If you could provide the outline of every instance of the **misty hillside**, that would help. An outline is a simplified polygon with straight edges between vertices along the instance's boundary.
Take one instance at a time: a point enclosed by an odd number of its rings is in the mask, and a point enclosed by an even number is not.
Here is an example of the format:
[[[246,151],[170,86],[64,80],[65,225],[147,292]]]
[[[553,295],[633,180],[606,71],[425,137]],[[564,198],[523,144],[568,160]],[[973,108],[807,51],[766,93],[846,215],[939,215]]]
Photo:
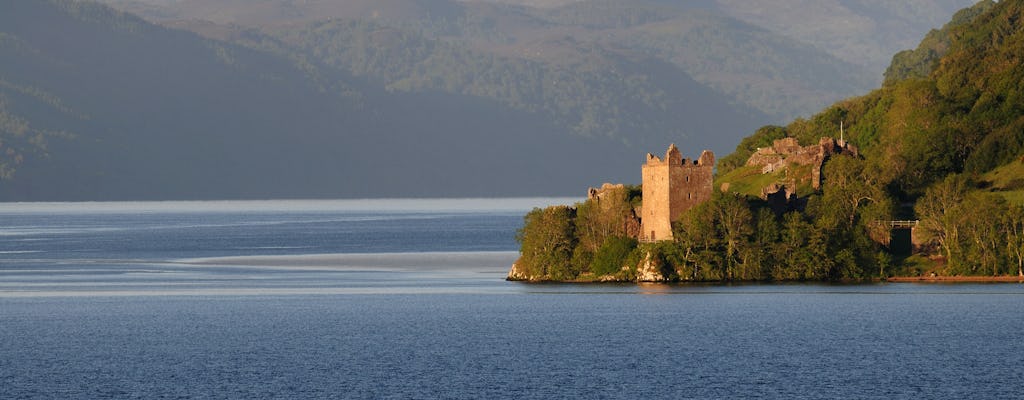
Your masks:
[[[888,65],[892,54],[915,45],[923,34],[945,22],[954,11],[972,4],[971,0],[914,0],[892,1],[864,0],[724,0],[684,1],[662,0],[664,4],[699,4],[728,16],[805,43],[811,44],[845,61],[866,67],[872,71],[879,71]],[[547,8],[560,7],[587,0],[479,0],[481,1]]]
[[[53,200],[576,195],[579,187],[609,181],[637,182],[642,155],[674,142],[696,154],[705,147],[723,153],[758,126],[847,95],[872,77],[818,48],[727,16],[717,2],[615,1],[600,0],[533,7],[497,2],[374,0],[284,2],[272,0],[255,3],[241,0],[108,1],[159,24],[91,2],[51,0],[0,4],[0,175],[0,200]]]
[[[0,77],[0,133],[5,151],[3,165],[10,179],[0,182],[0,198],[11,200],[185,199],[404,196],[471,196],[524,194],[561,194],[567,183],[623,176],[635,157],[620,157],[608,141],[578,140],[543,118],[473,97],[433,92],[393,94],[343,72],[263,52],[205,39],[191,33],[163,28],[95,4],[58,1],[5,3],[0,9]],[[61,35],[53,34],[53,26],[61,26]]]
[[[674,64],[699,82],[711,87],[734,101],[767,113],[772,123],[810,114],[823,104],[868,91],[879,83],[893,53],[913,47],[928,30],[939,27],[957,10],[972,4],[972,0],[919,0],[896,2],[865,0],[777,0],[753,2],[725,0],[586,0],[580,1],[558,0],[426,1],[410,0],[316,0],[300,2],[273,0],[256,3],[242,0],[105,0],[158,22],[170,24],[199,20],[265,29],[285,29],[325,18],[370,20],[383,25],[409,27],[431,38],[463,43],[481,51],[548,62],[572,60],[579,44],[611,50],[627,48]]]

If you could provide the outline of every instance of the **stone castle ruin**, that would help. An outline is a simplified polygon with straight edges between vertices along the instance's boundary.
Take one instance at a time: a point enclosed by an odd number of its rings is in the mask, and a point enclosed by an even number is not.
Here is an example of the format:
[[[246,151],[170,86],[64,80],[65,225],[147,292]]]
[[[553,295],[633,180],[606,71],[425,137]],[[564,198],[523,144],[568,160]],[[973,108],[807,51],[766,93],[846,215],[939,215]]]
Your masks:
[[[760,148],[749,157],[746,166],[760,166],[762,174],[768,174],[786,169],[796,165],[811,165],[811,187],[817,191],[821,186],[821,172],[824,162],[831,156],[837,154],[849,154],[857,157],[860,151],[854,146],[844,140],[827,137],[820,138],[818,145],[800,146],[796,139],[791,137],[774,140],[772,147]],[[795,188],[795,182],[786,187],[791,190]],[[763,197],[771,193],[763,193]]]
[[[643,242],[653,242],[673,239],[672,222],[677,220],[688,210],[711,199],[713,188],[715,157],[712,151],[704,150],[697,160],[684,159],[676,146],[672,144],[668,148],[663,159],[649,153],[642,168],[642,205],[632,218],[632,222],[639,215],[639,229],[634,225],[628,229],[629,235]],[[784,138],[775,141],[771,147],[758,149],[747,161],[747,166],[759,166],[763,175],[799,166],[810,166],[810,184],[817,191],[821,186],[821,170],[824,163],[829,157],[838,154],[858,155],[858,149],[844,140],[824,137],[815,145],[801,147],[795,138]],[[776,183],[762,189],[762,197],[774,205],[772,209],[789,207],[795,198],[796,180],[792,182]],[[624,186],[606,184],[599,189],[591,188],[587,197],[600,203],[601,197],[613,190],[622,190]]]
[[[697,160],[683,159],[678,148],[672,143],[666,152],[664,159],[649,153],[646,162],[642,168],[642,192],[641,227],[638,239],[643,242],[651,242],[672,239],[672,222],[676,220],[689,209],[710,199],[712,194],[714,161],[714,153],[705,149]]]

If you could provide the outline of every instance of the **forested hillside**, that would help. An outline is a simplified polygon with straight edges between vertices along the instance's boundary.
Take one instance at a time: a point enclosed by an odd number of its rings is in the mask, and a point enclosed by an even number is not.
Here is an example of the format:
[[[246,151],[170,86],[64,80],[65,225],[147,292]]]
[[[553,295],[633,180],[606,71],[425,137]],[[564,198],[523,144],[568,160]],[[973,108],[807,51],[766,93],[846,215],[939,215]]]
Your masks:
[[[718,173],[737,167],[757,148],[777,137],[791,136],[808,145],[839,130],[840,120],[846,124],[846,138],[861,148],[861,158],[840,157],[825,163],[822,192],[812,196],[803,220],[832,237],[849,237],[840,242],[809,243],[825,250],[825,254],[839,254],[852,248],[860,261],[855,265],[867,265],[892,259],[888,248],[878,248],[882,256],[871,257],[859,237],[880,237],[886,229],[879,229],[878,222],[893,218],[920,221],[916,233],[923,242],[919,254],[937,256],[938,266],[910,257],[898,274],[915,274],[931,268],[940,275],[983,275],[1020,274],[1024,263],[1024,183],[1021,166],[1024,155],[1024,65],[1019,61],[1024,54],[1024,4],[1020,1],[985,1],[957,13],[943,29],[929,33],[916,50],[898,53],[888,69],[885,86],[863,96],[840,101],[808,119],[799,119],[785,126],[763,128],[742,142],[735,153],[723,160]],[[833,216],[837,211],[853,223],[848,234],[836,235]]]
[[[1017,159],[1021,154],[1024,137],[1020,91],[1024,70],[1016,60],[1023,54],[1015,14],[1019,6],[1018,2],[995,2],[985,1],[956,15],[944,30],[931,33],[916,51],[896,54],[886,86],[865,95],[841,101],[808,119],[799,119],[780,129],[763,129],[747,141],[753,143],[762,135],[777,134],[795,137],[805,144],[814,143],[819,136],[839,130],[839,122],[845,120],[847,137],[861,148],[868,167],[892,193],[902,199],[913,200],[933,184],[952,174],[981,174]],[[723,160],[724,169],[732,168],[734,160],[746,159],[755,145],[741,145],[728,161]]]

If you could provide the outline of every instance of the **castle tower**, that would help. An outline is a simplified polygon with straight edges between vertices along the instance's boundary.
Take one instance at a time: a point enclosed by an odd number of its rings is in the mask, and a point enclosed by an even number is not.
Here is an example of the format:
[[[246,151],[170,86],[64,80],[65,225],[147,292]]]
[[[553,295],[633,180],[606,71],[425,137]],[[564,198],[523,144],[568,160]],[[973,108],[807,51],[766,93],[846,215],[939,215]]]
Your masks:
[[[668,147],[664,160],[649,153],[646,162],[642,168],[642,180],[641,241],[672,240],[672,222],[677,220],[687,210],[711,198],[713,181],[714,153],[705,149],[697,161],[682,158],[677,147],[673,144]]]

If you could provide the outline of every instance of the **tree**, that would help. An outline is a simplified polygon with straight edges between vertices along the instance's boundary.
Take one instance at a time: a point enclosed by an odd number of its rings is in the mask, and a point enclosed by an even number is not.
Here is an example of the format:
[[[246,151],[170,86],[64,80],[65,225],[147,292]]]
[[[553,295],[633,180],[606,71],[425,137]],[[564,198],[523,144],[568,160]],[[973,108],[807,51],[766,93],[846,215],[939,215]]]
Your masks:
[[[962,210],[960,206],[966,195],[966,179],[959,175],[949,175],[942,181],[928,188],[923,197],[919,199],[914,208],[915,212],[920,220],[919,228],[926,237],[933,241],[944,251],[948,265],[955,268],[957,260],[953,255],[959,255],[959,227]]]
[[[744,275],[751,279],[760,279],[771,278],[771,268],[778,263],[773,251],[779,240],[779,225],[775,215],[768,207],[758,208],[754,220],[756,224],[750,245],[746,250],[747,254],[744,258]]]
[[[576,225],[576,230],[579,240],[579,245],[591,252],[596,252],[605,242],[607,238],[614,236],[622,237],[627,236],[627,225],[632,215],[632,207],[629,200],[630,187],[613,187],[604,189],[599,197],[577,204]]]
[[[832,158],[825,164],[823,174],[823,203],[827,204],[829,209],[834,211],[844,218],[849,226],[853,226],[862,206],[884,200],[885,194],[883,189],[875,179],[865,173],[865,162],[856,158],[847,156],[837,156]]]
[[[531,276],[540,276],[558,280],[574,279],[579,272],[574,269],[571,262],[576,242],[574,228],[575,209],[565,206],[553,206],[542,209],[536,207],[524,217],[524,226],[517,233],[516,239],[521,245],[521,256],[517,264]]]
[[[1004,215],[1004,220],[1003,224],[1008,258],[1017,264],[1017,275],[1024,278],[1024,207],[1017,205],[1010,205],[1008,210]]]
[[[749,237],[753,232],[753,216],[746,201],[734,194],[726,194],[716,193],[711,202],[716,213],[716,225],[725,245],[724,256],[725,261],[724,266],[725,270],[723,274],[726,279],[734,279],[739,255],[745,254]]]
[[[696,281],[712,279],[711,276],[720,276],[714,270],[723,263],[721,258],[722,252],[720,251],[721,237],[716,228],[716,212],[713,202],[715,198],[692,208],[682,215],[679,220],[673,223],[673,235],[676,246],[680,248],[682,253],[680,265],[676,266],[679,278]]]
[[[971,271],[976,273],[987,272],[994,276],[1000,275],[1003,264],[1004,236],[1005,229],[1003,226],[1008,209],[1005,199],[997,194],[980,192],[975,192],[968,195],[960,206],[965,217],[961,221],[960,231],[965,243],[965,256],[963,262],[971,265]]]
[[[776,256],[778,261],[771,272],[774,279],[789,280],[807,279],[810,271],[815,263],[814,257],[809,250],[810,238],[814,230],[814,226],[805,221],[803,215],[794,211],[784,215],[780,236],[781,240],[776,248]]]
[[[611,236],[606,239],[604,244],[599,248],[594,257],[591,266],[591,272],[598,276],[607,275],[612,275],[620,272],[630,253],[639,245],[635,239],[624,237]]]

